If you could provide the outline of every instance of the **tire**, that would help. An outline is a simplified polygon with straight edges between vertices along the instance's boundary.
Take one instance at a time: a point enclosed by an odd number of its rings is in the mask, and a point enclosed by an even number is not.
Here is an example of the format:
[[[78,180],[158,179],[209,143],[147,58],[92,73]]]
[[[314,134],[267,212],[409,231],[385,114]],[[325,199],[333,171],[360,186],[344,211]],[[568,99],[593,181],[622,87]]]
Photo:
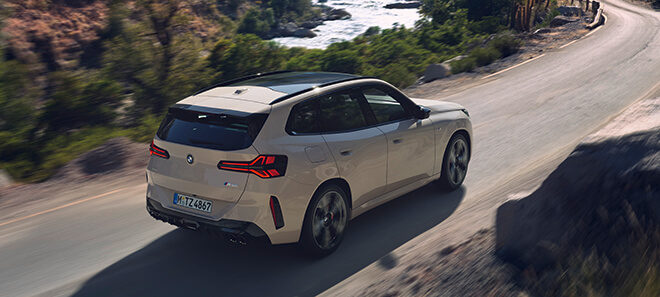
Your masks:
[[[316,191],[309,204],[306,212],[302,230],[300,244],[304,251],[309,254],[316,257],[321,257],[330,254],[336,250],[343,239],[346,228],[348,224],[350,213],[348,206],[348,201],[346,192],[340,187],[333,184],[323,186]]]
[[[441,175],[438,181],[443,188],[453,191],[461,186],[466,176],[470,155],[470,148],[467,140],[463,134],[454,134],[450,140],[444,153]]]

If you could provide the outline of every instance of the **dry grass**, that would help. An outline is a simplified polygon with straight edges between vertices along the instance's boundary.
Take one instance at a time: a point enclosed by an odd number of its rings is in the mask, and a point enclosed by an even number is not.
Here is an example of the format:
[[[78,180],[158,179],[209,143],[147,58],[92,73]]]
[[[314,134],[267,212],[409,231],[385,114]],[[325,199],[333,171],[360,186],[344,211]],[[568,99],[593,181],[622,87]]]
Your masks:
[[[523,283],[535,296],[592,297],[625,297],[629,296],[650,297],[660,296],[660,242],[660,225],[649,220],[645,214],[635,213],[627,202],[623,202],[624,214],[616,218],[610,218],[603,208],[599,209],[601,220],[608,224],[610,228],[605,232],[612,238],[608,244],[604,242],[587,247],[579,247],[567,258],[559,262],[556,268],[538,275],[531,269],[527,269],[521,274]]]

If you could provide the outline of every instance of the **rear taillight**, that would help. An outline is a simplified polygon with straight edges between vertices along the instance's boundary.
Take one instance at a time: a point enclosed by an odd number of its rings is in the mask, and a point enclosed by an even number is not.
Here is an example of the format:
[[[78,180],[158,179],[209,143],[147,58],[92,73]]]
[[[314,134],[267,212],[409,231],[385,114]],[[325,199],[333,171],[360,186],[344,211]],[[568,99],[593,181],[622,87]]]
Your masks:
[[[222,170],[238,171],[252,173],[262,178],[270,178],[284,176],[286,170],[288,158],[283,155],[261,155],[251,161],[246,162],[228,161],[220,161],[218,164],[218,168]]]
[[[150,154],[150,155],[154,155],[162,158],[169,159],[169,153],[165,150],[155,145],[153,141],[152,142],[149,148]]]

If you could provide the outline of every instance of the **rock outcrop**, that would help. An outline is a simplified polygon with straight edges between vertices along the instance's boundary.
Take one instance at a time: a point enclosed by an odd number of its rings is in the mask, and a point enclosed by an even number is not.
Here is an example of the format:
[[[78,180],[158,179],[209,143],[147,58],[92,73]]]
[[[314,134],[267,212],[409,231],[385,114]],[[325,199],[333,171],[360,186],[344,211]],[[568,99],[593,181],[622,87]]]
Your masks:
[[[578,18],[570,17],[560,15],[555,17],[550,21],[550,27],[558,27],[564,25],[568,23],[575,22],[579,20]]]
[[[557,9],[557,10],[561,15],[566,16],[578,16],[582,15],[582,9],[578,6],[559,6]]]
[[[323,13],[322,19],[326,21],[340,20],[344,20],[349,19],[353,16],[345,10],[344,9],[328,8],[324,7],[322,15]]]
[[[422,77],[420,78],[420,82],[427,83],[437,79],[440,79],[451,75],[451,70],[448,64],[442,63],[444,64],[432,64],[428,66],[425,70]]]
[[[338,9],[323,5],[314,6],[322,11],[321,12],[320,16],[313,19],[302,22],[298,24],[294,22],[280,24],[268,32],[264,38],[290,37],[307,38],[312,38],[318,35],[311,29],[313,29],[321,25],[326,21],[344,20],[349,19],[353,16],[344,9]]]
[[[660,118],[656,117],[660,109],[660,98],[646,103],[646,112],[628,113],[621,116],[625,120],[616,120],[604,129],[586,138],[571,154],[543,183],[535,192],[523,199],[508,201],[498,208],[496,219],[496,249],[498,255],[522,268],[530,266],[540,269],[550,266],[579,249],[595,249],[604,254],[621,253],[620,249],[630,242],[629,236],[639,230],[660,226]]]
[[[410,2],[393,3],[385,5],[384,8],[389,9],[415,9],[421,7],[422,3],[419,1],[408,1]]]

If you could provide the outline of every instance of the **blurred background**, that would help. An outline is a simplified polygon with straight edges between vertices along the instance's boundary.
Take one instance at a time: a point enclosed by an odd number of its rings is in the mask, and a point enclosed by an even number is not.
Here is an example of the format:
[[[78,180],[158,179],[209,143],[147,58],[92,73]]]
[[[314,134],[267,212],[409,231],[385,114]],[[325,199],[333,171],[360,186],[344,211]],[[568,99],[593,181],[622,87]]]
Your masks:
[[[81,179],[70,178],[64,192],[90,175],[114,168],[112,156],[137,166],[111,177],[117,184],[102,182],[86,184],[115,194],[123,181],[143,182],[146,148],[168,107],[196,91],[223,81],[256,73],[280,70],[345,72],[381,78],[415,96],[444,100],[445,89],[462,91],[501,70],[543,54],[589,34],[586,27],[598,13],[592,1],[550,0],[425,0],[419,1],[339,0],[0,0],[0,205],[7,214],[0,223],[12,237],[17,233],[10,224],[33,216],[7,197],[49,201],[52,188],[44,187],[35,195],[19,187],[49,180],[57,185],[56,173],[77,170]],[[160,226],[142,225],[142,234],[131,229],[149,219],[143,209],[143,188],[121,194],[135,198],[121,220],[115,220],[111,207],[104,208],[108,226],[123,220],[132,227],[120,230],[133,236],[122,242],[113,237],[121,231],[84,234],[92,239],[69,240],[69,227],[81,225],[74,215],[61,215],[72,221],[50,227],[62,232],[42,235],[62,238],[61,251],[75,250],[79,241],[85,252],[101,248],[134,250],[145,249],[112,265],[105,263],[96,270],[126,269],[134,274],[135,290],[150,273],[152,283],[160,283],[173,267],[161,264],[162,251],[178,243],[202,251],[180,262],[214,272],[216,262],[273,261],[270,283],[289,281],[279,293],[319,293],[373,264],[397,266],[393,251],[429,229],[444,236],[455,230],[436,227],[451,215],[465,227],[472,219],[489,225],[463,243],[436,250],[428,246],[424,265],[410,265],[410,286],[396,270],[365,295],[388,295],[395,283],[401,295],[418,296],[423,290],[445,293],[458,288],[475,296],[660,296],[660,163],[660,99],[644,100],[587,140],[562,143],[568,133],[578,134],[608,119],[637,98],[634,82],[657,84],[650,73],[657,58],[657,28],[647,28],[624,42],[642,55],[617,52],[612,57],[634,62],[600,73],[607,61],[574,70],[588,72],[575,84],[543,85],[543,75],[522,77],[508,90],[498,90],[497,104],[486,101],[478,90],[463,99],[473,115],[484,149],[476,157],[489,162],[472,165],[472,185],[479,185],[478,174],[491,177],[492,187],[507,188],[498,184],[505,150],[521,160],[527,157],[513,152],[542,148],[543,131],[553,131],[555,149],[566,154],[537,176],[550,177],[537,189],[502,205],[490,221],[495,206],[506,201],[504,192],[488,193],[491,209],[464,197],[476,197],[476,186],[451,195],[424,188],[361,219],[349,240],[361,253],[345,250],[334,258],[354,262],[349,268],[330,258],[310,264],[286,247],[269,251],[227,252],[219,256],[214,243]],[[18,255],[15,266],[33,274],[34,255],[43,254],[42,267],[61,258],[39,250],[47,244],[40,233],[30,233],[33,241],[0,251]],[[125,274],[104,283],[105,271],[84,286],[81,295],[128,289],[119,285]],[[573,98],[571,91],[594,86],[610,86],[628,102],[597,93],[598,88],[584,98]],[[49,212],[68,202],[93,196],[91,191],[43,204],[36,214]],[[5,269],[5,279],[19,290],[31,279]],[[519,88],[529,95],[529,109],[521,103],[507,101]],[[282,266],[306,282],[299,290],[290,290],[298,282],[285,274],[274,277]],[[559,76],[562,65],[550,60],[539,73]],[[430,73],[446,79],[428,88],[416,87],[430,80]],[[629,1],[648,8],[660,7],[660,0]],[[619,12],[619,23],[636,26],[629,16]],[[625,76],[629,85],[616,86],[619,73],[638,74]],[[503,128],[518,128],[531,137],[516,135]],[[648,23],[658,25],[657,18],[638,15]],[[394,225],[393,221],[415,221],[410,226]],[[594,72],[601,77],[600,85],[589,79]],[[78,169],[64,167],[78,158]],[[106,235],[115,246],[97,240]],[[101,261],[103,257],[90,256],[84,261]],[[316,277],[327,277],[321,284],[314,283]],[[247,276],[253,273],[246,265],[242,271]],[[90,212],[87,223],[99,217]],[[522,127],[516,120],[531,119]],[[336,272],[327,276],[327,264]],[[448,244],[443,237],[432,243]],[[593,49],[593,56],[608,56]],[[398,214],[401,220],[385,220]],[[562,105],[551,101],[561,96]],[[152,263],[144,266],[143,255]],[[440,216],[434,208],[446,209]],[[31,255],[25,246],[38,251]]]
[[[414,83],[428,65],[441,62],[480,46],[494,33],[528,29],[510,16],[518,9],[514,0],[490,1],[484,4],[476,0],[414,2],[419,9],[386,9],[384,1],[237,0],[2,0],[0,20],[0,138],[0,167],[15,180],[22,182],[44,181],[69,160],[113,137],[126,136],[135,141],[146,142],[152,137],[162,114],[169,105],[211,84],[245,75],[276,70],[336,71],[379,77],[399,87],[406,87]],[[515,37],[505,34],[480,53],[488,63],[520,46]],[[554,16],[555,0],[539,5],[539,14]],[[529,19],[533,27],[548,21],[551,17]],[[470,70],[476,63],[472,61],[456,72]],[[290,47],[286,45],[314,47]]]

